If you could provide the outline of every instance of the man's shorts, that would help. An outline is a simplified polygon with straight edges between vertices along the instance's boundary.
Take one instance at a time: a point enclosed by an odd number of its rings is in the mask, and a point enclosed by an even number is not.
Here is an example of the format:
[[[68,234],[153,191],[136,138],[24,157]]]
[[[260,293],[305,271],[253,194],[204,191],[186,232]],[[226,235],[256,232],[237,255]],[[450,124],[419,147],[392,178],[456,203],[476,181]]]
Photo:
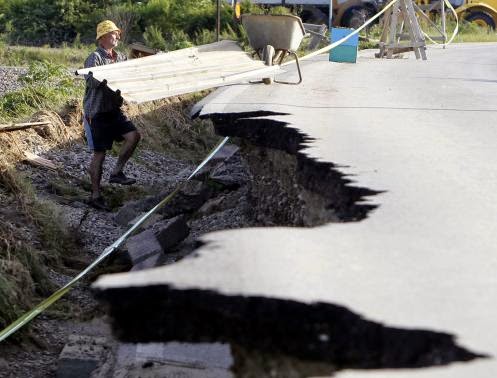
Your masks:
[[[130,120],[119,110],[117,111],[96,114],[91,120],[84,116],[84,126],[89,148],[94,151],[100,152],[110,150],[114,141],[123,141],[123,135],[136,130],[136,128]]]

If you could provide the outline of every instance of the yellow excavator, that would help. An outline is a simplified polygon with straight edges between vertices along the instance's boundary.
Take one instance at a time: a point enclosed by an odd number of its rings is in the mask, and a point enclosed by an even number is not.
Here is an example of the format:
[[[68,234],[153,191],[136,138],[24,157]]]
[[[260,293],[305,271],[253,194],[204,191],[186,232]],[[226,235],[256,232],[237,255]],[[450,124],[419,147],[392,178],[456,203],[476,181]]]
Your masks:
[[[364,23],[364,20],[375,14],[381,7],[389,2],[389,0],[333,0],[333,22],[334,26],[343,26],[356,28]],[[488,27],[495,30],[497,23],[497,0],[449,0],[451,4],[454,8],[460,20],[465,20],[469,22],[473,22],[483,27]],[[304,11],[311,12],[321,12],[322,18],[326,20],[325,14],[329,8],[330,0],[293,0],[289,1],[281,0],[251,0],[252,3],[264,5],[285,5],[292,6],[299,5],[304,7]],[[430,8],[430,5],[441,0],[414,0],[419,5],[426,6],[422,9]]]

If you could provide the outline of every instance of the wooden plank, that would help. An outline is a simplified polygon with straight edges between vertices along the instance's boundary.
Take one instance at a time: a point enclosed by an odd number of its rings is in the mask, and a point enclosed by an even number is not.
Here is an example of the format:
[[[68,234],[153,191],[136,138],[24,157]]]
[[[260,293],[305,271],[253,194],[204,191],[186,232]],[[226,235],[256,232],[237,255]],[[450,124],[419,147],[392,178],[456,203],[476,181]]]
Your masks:
[[[221,42],[138,59],[131,61],[96,67],[78,71],[78,73],[86,73],[91,70],[94,78],[100,81],[106,81],[109,88],[120,93],[126,101],[139,102],[144,102],[234,83],[241,81],[247,78],[260,78],[263,73],[267,75],[282,70],[279,66],[269,67],[259,60],[254,60],[233,41],[221,41]]]
[[[229,76],[235,74],[252,71],[256,69],[265,68],[265,65],[257,66],[237,65],[228,69],[223,67],[212,67],[177,73],[168,74],[168,73],[154,74],[147,76],[134,77],[119,79],[114,79],[108,82],[108,86],[114,90],[120,89],[121,93],[128,93],[132,90],[135,91],[140,89],[145,90],[149,90],[157,86],[161,86],[171,84],[178,82],[185,82],[194,80],[199,77],[204,78]]]
[[[110,77],[113,76],[120,76],[128,74],[136,74],[146,72],[150,73],[158,69],[162,69],[167,68],[171,70],[184,70],[189,68],[187,67],[196,67],[206,65],[212,65],[229,64],[229,62],[255,62],[245,53],[241,51],[237,53],[230,53],[228,54],[223,52],[215,53],[205,53],[209,55],[191,55],[182,59],[174,59],[164,58],[158,61],[150,62],[142,62],[142,64],[134,66],[124,66],[119,63],[103,66],[93,67],[90,69],[85,69],[92,72],[93,76],[98,79],[99,76],[106,75]]]
[[[131,101],[138,103],[155,100],[167,97],[174,96],[215,87],[236,83],[248,78],[257,77],[263,77],[260,75],[267,75],[273,73],[281,72],[280,66],[266,66],[263,68],[258,70],[235,74],[223,77],[215,77],[208,80],[201,80],[190,82],[182,82],[183,85],[170,85],[159,83],[152,90],[144,90],[133,93],[123,93],[123,97],[127,98]]]
[[[31,128],[31,127],[49,125],[52,123],[50,122],[27,122],[29,123],[8,124],[4,124],[0,125],[0,132],[5,132],[21,130]]]
[[[32,165],[46,168],[54,170],[57,170],[58,168],[53,162],[49,160],[27,151],[24,151],[25,160]]]
[[[242,53],[248,55],[233,41],[223,41],[198,47],[194,47],[175,51],[126,61],[113,64],[76,70],[76,74],[79,75],[87,74],[90,72],[98,72],[110,70],[129,68],[136,67],[138,68],[153,65],[160,63],[168,63],[173,64],[181,59],[186,60],[193,59],[200,54],[213,53],[221,53],[225,54],[234,53]]]
[[[145,67],[139,70],[128,71],[118,70],[111,72],[98,72],[93,75],[98,80],[107,80],[108,82],[119,83],[130,81],[139,81],[150,78],[173,76],[187,76],[198,71],[204,71],[223,70],[227,71],[243,69],[248,70],[255,68],[259,68],[264,63],[251,60],[247,61],[240,60],[238,56],[233,58],[222,60],[215,62],[202,63],[194,65],[184,65],[180,67],[172,67],[169,65],[164,64],[151,67]]]

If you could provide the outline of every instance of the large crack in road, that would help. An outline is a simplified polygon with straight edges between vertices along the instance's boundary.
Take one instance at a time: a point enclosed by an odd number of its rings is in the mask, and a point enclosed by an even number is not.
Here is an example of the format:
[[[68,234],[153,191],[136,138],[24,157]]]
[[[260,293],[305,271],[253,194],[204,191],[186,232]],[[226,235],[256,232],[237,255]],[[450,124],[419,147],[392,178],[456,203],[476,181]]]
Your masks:
[[[232,369],[240,377],[260,376],[303,376],[330,373],[343,368],[375,369],[392,368],[414,368],[443,365],[459,361],[468,361],[485,356],[457,344],[455,336],[445,332],[394,327],[374,321],[342,305],[307,298],[295,299],[294,295],[284,296],[278,285],[301,286],[300,290],[306,292],[306,266],[298,267],[306,258],[318,266],[321,262],[305,251],[288,251],[275,249],[251,254],[228,246],[221,250],[215,245],[226,240],[213,242],[207,236],[201,249],[188,258],[169,266],[152,271],[106,277],[98,281],[95,287],[97,299],[109,305],[116,335],[125,342],[163,342],[178,341],[190,343],[223,342],[230,344],[235,363]],[[302,150],[309,139],[283,122],[267,118],[277,114],[266,112],[210,115],[218,134],[240,138],[243,157],[248,163],[250,177],[248,191],[249,226],[296,226],[313,227],[332,222],[351,222],[364,220],[376,206],[367,200],[382,191],[357,186],[332,163],[318,162],[308,157]],[[258,364],[265,366],[266,371],[253,368]],[[330,258],[333,259],[333,249],[330,245]],[[295,252],[301,254],[293,261]],[[328,281],[332,288],[333,276]]]

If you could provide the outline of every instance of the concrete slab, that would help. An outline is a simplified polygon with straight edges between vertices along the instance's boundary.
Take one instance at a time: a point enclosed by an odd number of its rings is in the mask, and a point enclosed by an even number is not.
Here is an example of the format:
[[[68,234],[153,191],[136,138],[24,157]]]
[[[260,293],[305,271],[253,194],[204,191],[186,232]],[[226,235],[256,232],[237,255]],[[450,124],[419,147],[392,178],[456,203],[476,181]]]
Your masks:
[[[217,343],[211,344],[204,343],[195,345],[191,344],[171,342],[172,343],[120,344],[118,349],[114,378],[137,377],[153,377],[218,378],[231,378],[232,375],[229,370],[233,362],[229,345],[225,345]]]
[[[189,234],[190,230],[186,222],[185,217],[181,216],[177,216],[177,217],[160,222],[156,224],[152,227],[156,239],[165,253],[171,252],[171,249],[186,238]]]
[[[429,48],[427,62],[413,59],[376,60],[370,52],[361,53],[357,64],[334,64],[321,57],[303,64],[304,82],[299,86],[271,85],[236,86],[218,91],[203,103],[202,116],[218,117],[218,122],[245,117],[299,133],[307,136],[305,149],[293,148],[294,152],[314,161],[331,163],[356,186],[383,193],[364,198],[362,202],[378,206],[360,222],[332,223],[313,228],[259,228],[212,233],[203,238],[206,243],[193,258],[185,259],[174,265],[143,272],[102,277],[95,286],[100,296],[112,304],[114,317],[132,337],[150,337],[150,333],[129,320],[123,311],[142,306],[156,296],[184,306],[184,313],[200,308],[222,318],[218,321],[229,327],[265,317],[254,309],[271,310],[267,326],[269,339],[291,323],[288,312],[297,309],[303,313],[291,314],[298,319],[326,314],[328,320],[344,315],[342,337],[353,341],[351,325],[380,341],[394,340],[393,347],[377,346],[391,362],[370,367],[395,367],[395,349],[407,353],[422,341],[420,349],[440,351],[426,366],[464,360],[461,348],[450,344],[452,334],[466,351],[490,356],[465,363],[453,363],[445,367],[410,370],[338,372],[337,377],[493,377],[497,373],[495,325],[497,314],[497,256],[494,251],[497,240],[497,168],[497,105],[497,44],[450,45],[446,50]],[[230,339],[240,335],[215,329],[210,333],[201,322],[192,324],[163,314],[151,322],[175,322],[176,331],[165,330],[161,338],[183,336],[188,339],[207,335]],[[324,320],[317,321],[302,322],[303,332],[309,324],[307,344],[324,353],[340,340],[340,332]],[[230,129],[225,121],[224,133],[237,135],[240,130]],[[376,345],[363,340],[368,352]],[[318,324],[328,324],[320,334]],[[274,148],[286,147],[272,141]],[[312,336],[319,341],[311,346]],[[380,334],[371,331],[380,327]]]
[[[64,347],[59,357],[57,373],[57,378],[86,378],[90,377],[93,371],[103,363],[109,352],[106,339],[102,337],[98,337],[75,335],[71,335],[68,342]]]
[[[158,262],[163,254],[163,250],[159,242],[156,237],[154,230],[148,229],[129,238],[126,244],[127,255],[129,256],[133,270],[140,270],[152,268],[158,265]]]

